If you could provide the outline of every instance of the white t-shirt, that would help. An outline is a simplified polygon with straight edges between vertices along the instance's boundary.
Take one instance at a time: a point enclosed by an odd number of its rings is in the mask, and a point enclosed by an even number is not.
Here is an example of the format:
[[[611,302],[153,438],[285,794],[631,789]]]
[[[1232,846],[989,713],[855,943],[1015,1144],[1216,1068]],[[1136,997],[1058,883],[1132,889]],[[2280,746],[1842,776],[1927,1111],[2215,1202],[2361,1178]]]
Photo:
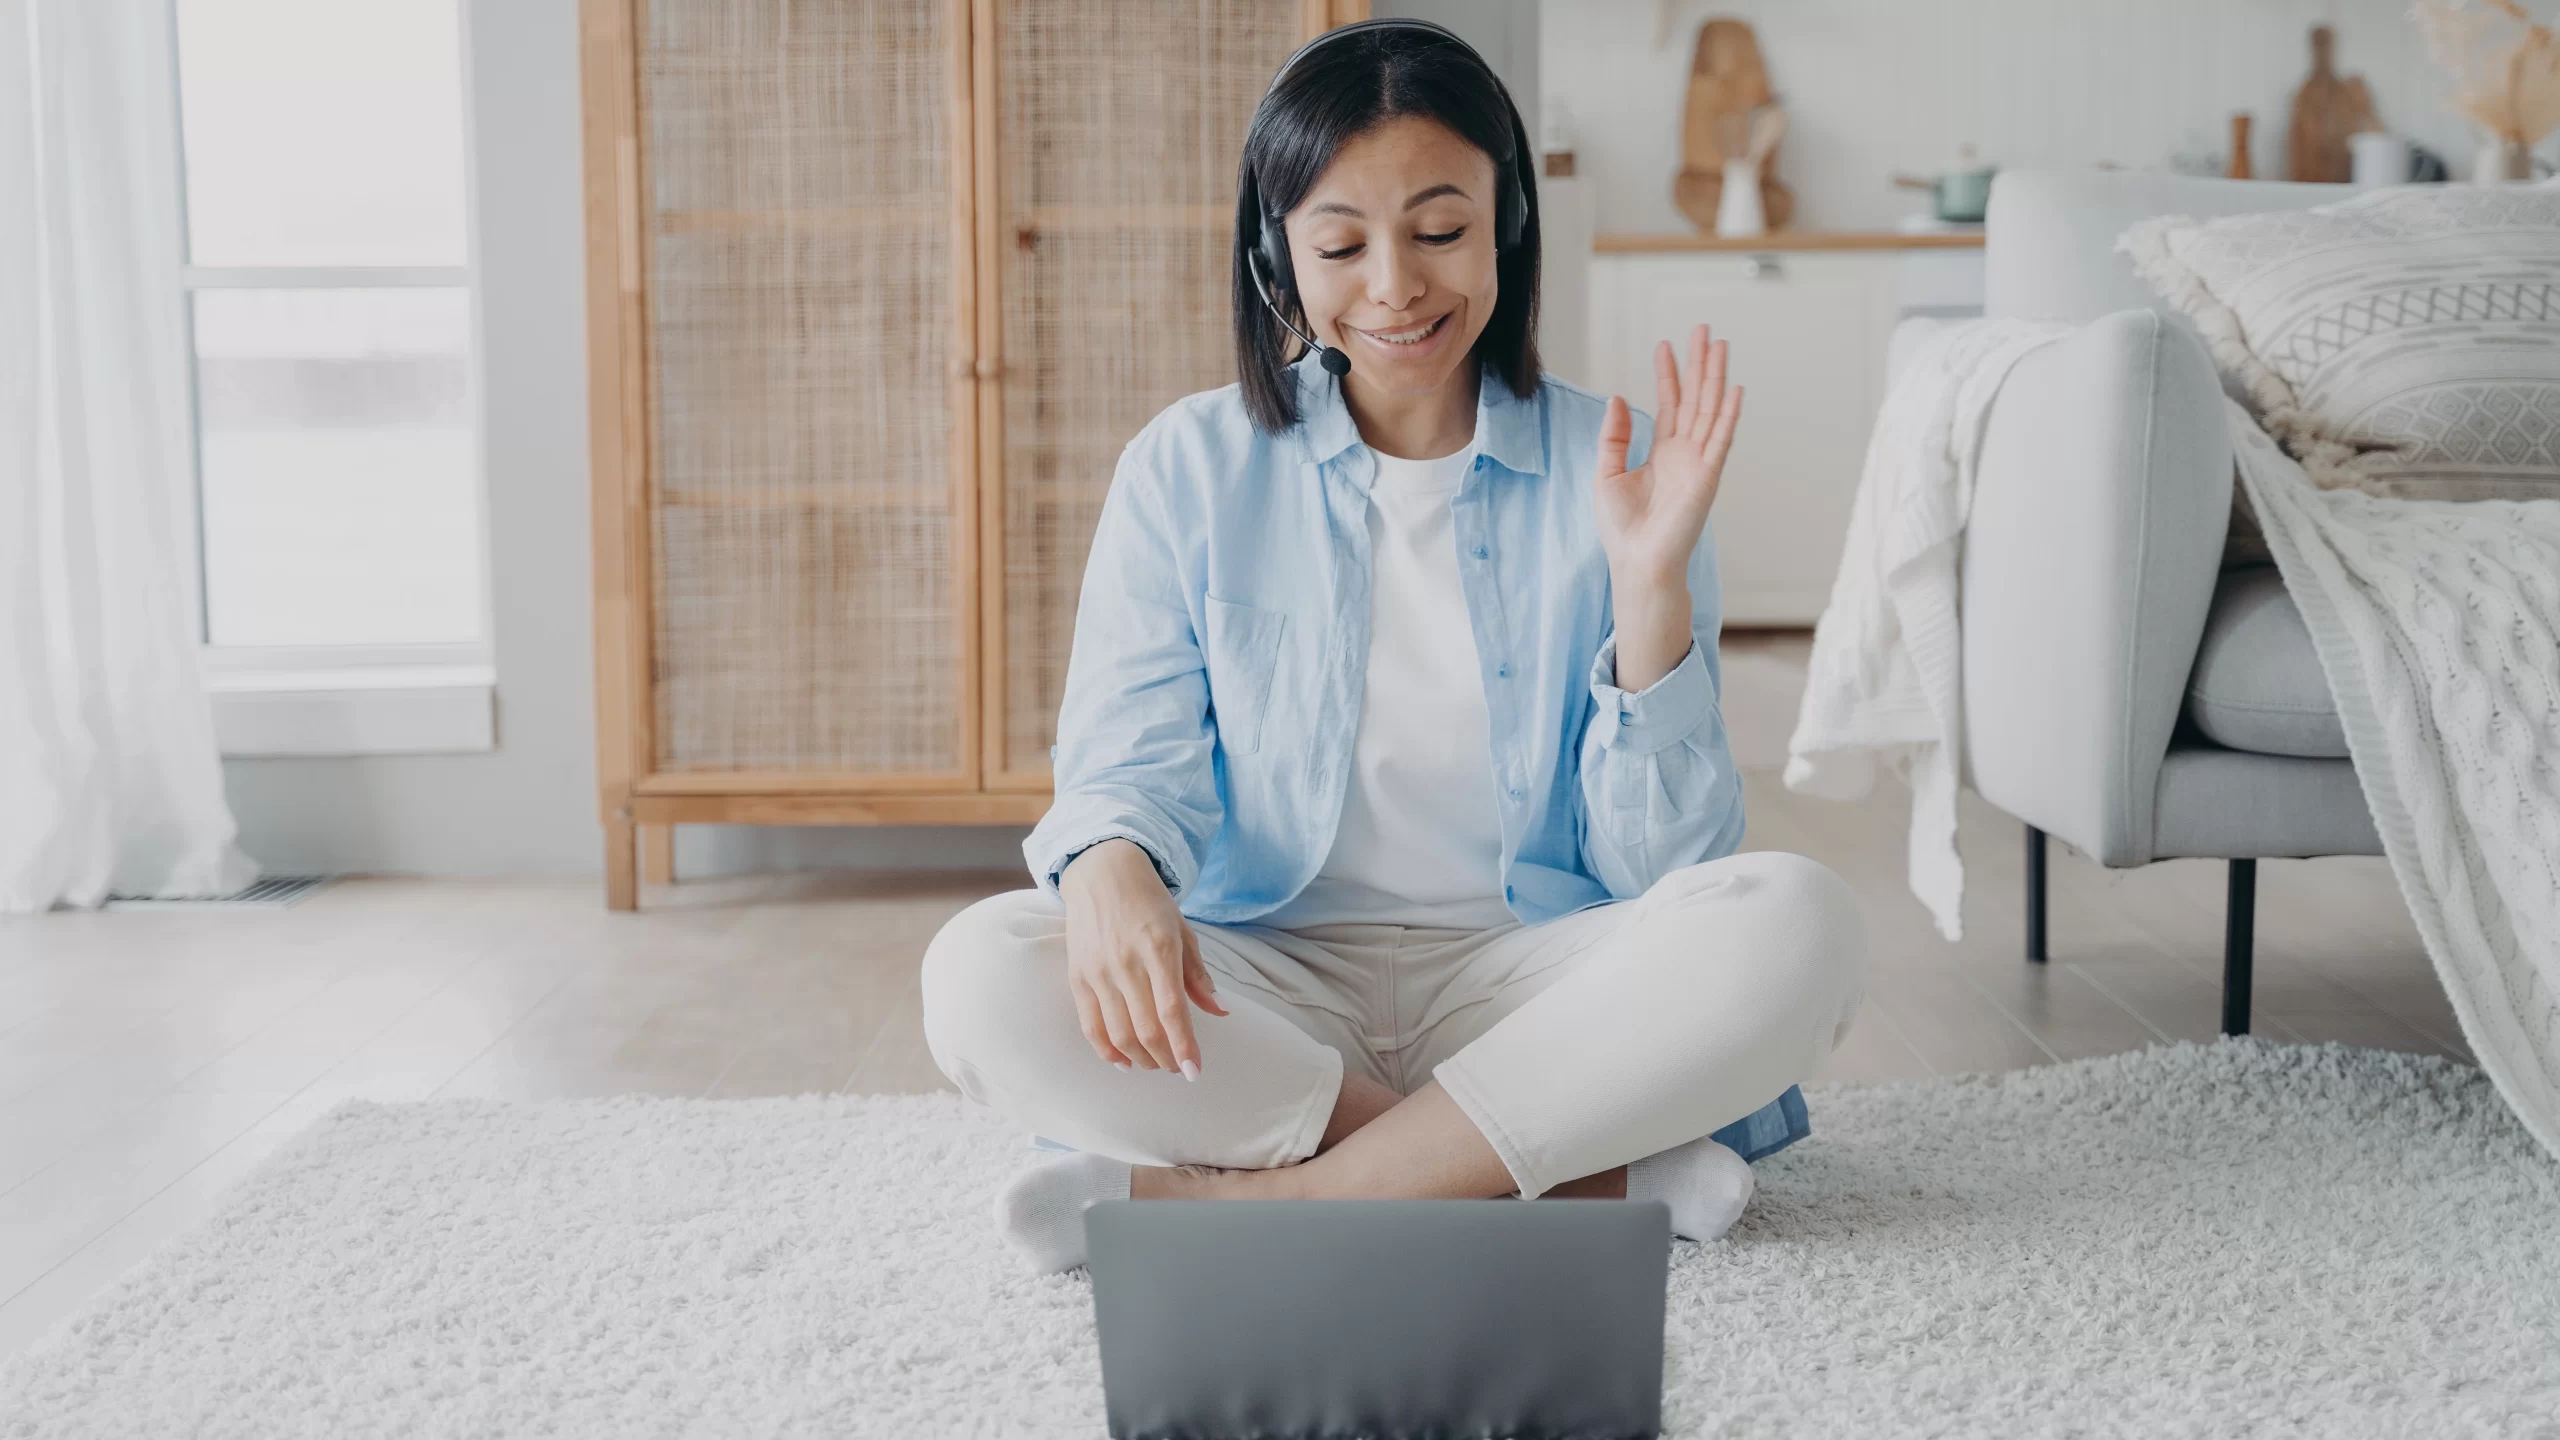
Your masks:
[[[1454,524],[1449,505],[1476,457],[1472,446],[1439,460],[1406,460],[1370,451],[1378,470],[1367,521],[1372,551],[1371,636],[1352,765],[1335,839],[1318,874],[1298,896],[1252,923],[1282,929],[1358,921],[1484,930],[1514,919],[1501,895],[1501,830],[1490,749],[1490,720],[1456,554]]]

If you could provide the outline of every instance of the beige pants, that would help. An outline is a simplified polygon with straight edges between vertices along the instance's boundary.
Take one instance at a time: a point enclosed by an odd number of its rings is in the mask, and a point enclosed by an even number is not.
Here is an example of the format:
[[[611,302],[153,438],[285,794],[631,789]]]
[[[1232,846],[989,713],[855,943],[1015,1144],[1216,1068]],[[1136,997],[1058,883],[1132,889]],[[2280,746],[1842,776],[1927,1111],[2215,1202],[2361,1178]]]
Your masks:
[[[1084,1038],[1066,980],[1065,918],[1060,904],[1031,889],[979,901],[942,928],[923,961],[925,1031],[937,1065],[964,1092],[1038,1135],[1138,1164],[1270,1169],[1314,1154],[1348,1066],[1402,1094],[1436,1078],[1490,1142],[1526,1197],[1711,1133],[1808,1080],[1845,1034],[1860,1002],[1865,927],[1854,893],[1822,864],[1791,854],[1752,851],[1666,874],[1638,898],[1585,909],[1533,928],[1514,922],[1480,932],[1355,923],[1287,930],[1192,922],[1228,1018],[1192,1010],[1203,1070],[1196,1083],[1164,1071],[1121,1071],[1098,1057]]]

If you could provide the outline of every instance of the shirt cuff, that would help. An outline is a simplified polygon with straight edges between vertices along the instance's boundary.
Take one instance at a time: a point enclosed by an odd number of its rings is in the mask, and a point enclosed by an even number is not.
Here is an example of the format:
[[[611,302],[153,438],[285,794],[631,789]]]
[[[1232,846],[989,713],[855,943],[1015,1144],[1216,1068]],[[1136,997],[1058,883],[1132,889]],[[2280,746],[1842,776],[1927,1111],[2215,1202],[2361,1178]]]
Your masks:
[[[1058,853],[1045,865],[1034,870],[1038,886],[1052,897],[1061,899],[1060,880],[1063,871],[1084,850],[1113,838],[1127,838],[1148,855],[1169,895],[1178,897],[1181,892],[1180,880],[1168,857],[1143,835],[1125,826],[1111,826],[1075,841]]]
[[[1600,743],[1605,747],[1628,746],[1641,753],[1653,753],[1689,738],[1709,715],[1715,704],[1714,689],[1706,668],[1703,648],[1695,639],[1678,664],[1643,691],[1627,692],[1615,683],[1616,636],[1614,630],[1602,643],[1591,668],[1590,686],[1598,708],[1593,723],[1600,728]]]

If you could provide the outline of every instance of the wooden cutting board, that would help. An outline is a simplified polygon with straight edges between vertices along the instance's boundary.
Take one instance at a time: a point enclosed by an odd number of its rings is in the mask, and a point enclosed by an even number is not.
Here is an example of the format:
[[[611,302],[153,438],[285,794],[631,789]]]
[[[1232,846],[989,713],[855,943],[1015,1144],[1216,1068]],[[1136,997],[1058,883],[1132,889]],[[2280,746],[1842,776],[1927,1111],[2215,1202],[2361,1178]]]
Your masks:
[[[2369,88],[2361,76],[2340,77],[2334,67],[2334,31],[2325,24],[2310,30],[2312,70],[2293,100],[2288,145],[2287,179],[2299,182],[2345,183],[2353,177],[2349,135],[2382,128]]]

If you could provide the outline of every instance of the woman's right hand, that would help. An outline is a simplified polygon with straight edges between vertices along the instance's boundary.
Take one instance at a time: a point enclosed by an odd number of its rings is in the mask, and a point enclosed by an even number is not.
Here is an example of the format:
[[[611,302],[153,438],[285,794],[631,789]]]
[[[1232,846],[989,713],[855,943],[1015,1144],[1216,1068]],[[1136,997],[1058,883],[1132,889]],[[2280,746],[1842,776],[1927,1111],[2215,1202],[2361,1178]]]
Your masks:
[[[1190,1002],[1220,1017],[1229,1013],[1218,1001],[1194,934],[1174,902],[1146,850],[1125,838],[1113,837],[1081,850],[1060,874],[1059,887],[1067,913],[1068,982],[1086,1038],[1099,1056],[1117,1066],[1179,1071],[1191,1079],[1199,1074],[1199,1053],[1189,1016]]]

